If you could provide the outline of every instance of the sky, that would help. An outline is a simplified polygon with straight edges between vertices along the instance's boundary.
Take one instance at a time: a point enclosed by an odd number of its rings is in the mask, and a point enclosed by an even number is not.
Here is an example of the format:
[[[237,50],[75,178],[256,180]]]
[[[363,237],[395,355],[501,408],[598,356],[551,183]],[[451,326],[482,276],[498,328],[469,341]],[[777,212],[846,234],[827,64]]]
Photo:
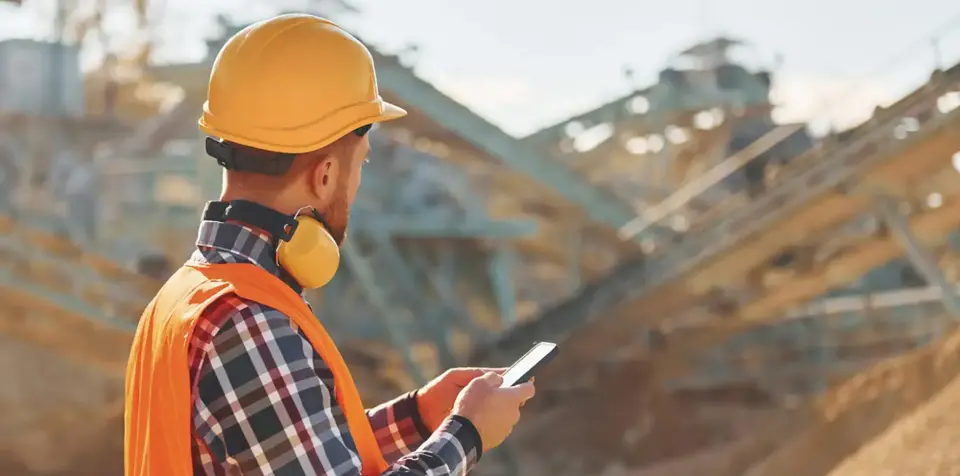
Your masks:
[[[889,103],[923,82],[937,63],[948,67],[960,61],[960,5],[954,0],[811,0],[796,2],[761,0],[593,0],[589,2],[561,0],[351,0],[361,13],[339,19],[366,42],[390,54],[416,44],[419,50],[411,56],[417,74],[514,135],[524,135],[654,81],[658,73],[679,50],[708,37],[723,33],[749,42],[738,57],[753,66],[776,67],[775,95],[780,120],[828,120],[840,127],[863,120],[876,104]],[[212,16],[221,11],[245,21],[269,15],[273,4],[302,9],[310,0],[152,0],[151,11],[161,23],[155,34],[166,43],[157,56],[162,62],[195,59],[202,55],[202,38],[215,32]],[[0,5],[0,37],[41,36],[47,32],[53,0],[25,0],[26,6],[17,8]],[[129,18],[117,12],[112,24],[124,26]],[[623,73],[624,66],[634,70],[634,79],[628,82]]]

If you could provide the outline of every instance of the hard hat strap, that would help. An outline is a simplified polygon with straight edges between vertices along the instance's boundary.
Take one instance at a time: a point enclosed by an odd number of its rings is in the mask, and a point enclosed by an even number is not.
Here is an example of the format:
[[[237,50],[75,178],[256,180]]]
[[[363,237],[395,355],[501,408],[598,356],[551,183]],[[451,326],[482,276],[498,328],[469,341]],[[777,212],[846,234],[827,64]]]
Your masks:
[[[257,153],[252,153],[237,147],[233,144],[213,137],[207,137],[205,141],[206,154],[215,159],[219,165],[229,170],[275,176],[283,176],[290,168],[297,154],[278,153],[258,150]],[[360,137],[364,136],[372,129],[373,123],[356,128],[353,133]]]
[[[274,176],[282,176],[289,170],[297,154],[265,152],[251,153],[241,149],[230,143],[207,136],[205,143],[206,153],[216,160],[218,164],[228,170],[253,173]]]

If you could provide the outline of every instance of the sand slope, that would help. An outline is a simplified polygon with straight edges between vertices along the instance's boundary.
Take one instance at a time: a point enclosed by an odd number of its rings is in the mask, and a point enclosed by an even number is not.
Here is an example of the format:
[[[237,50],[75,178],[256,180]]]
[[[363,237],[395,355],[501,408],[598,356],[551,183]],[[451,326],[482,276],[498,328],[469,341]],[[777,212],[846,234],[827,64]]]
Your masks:
[[[939,343],[881,363],[838,386],[818,401],[818,419],[767,458],[751,468],[746,476],[823,476],[829,474],[849,457],[889,430],[894,435],[898,420],[912,413],[950,384],[960,372],[960,333],[955,333]],[[909,441],[920,441],[919,438],[949,439],[950,435],[930,432],[922,435],[911,436]],[[905,470],[883,473],[893,475],[956,474],[960,473],[918,472]],[[933,457],[934,449],[930,449],[915,457]],[[960,454],[960,445],[942,451]],[[831,476],[844,476],[862,473],[833,472]],[[879,451],[889,453],[889,458],[895,458],[893,450],[888,448]],[[906,428],[916,428],[920,423],[911,424],[905,419]],[[955,415],[952,421],[958,426],[960,418]],[[905,438],[903,451],[911,452],[907,445]],[[869,453],[864,449],[863,458],[869,459]],[[945,394],[953,395],[953,386]],[[954,397],[954,401],[960,401],[960,397]],[[945,420],[944,426],[951,425]]]
[[[909,416],[897,422],[885,432],[839,465],[829,476],[947,476],[960,475],[960,377],[952,381],[936,396]]]

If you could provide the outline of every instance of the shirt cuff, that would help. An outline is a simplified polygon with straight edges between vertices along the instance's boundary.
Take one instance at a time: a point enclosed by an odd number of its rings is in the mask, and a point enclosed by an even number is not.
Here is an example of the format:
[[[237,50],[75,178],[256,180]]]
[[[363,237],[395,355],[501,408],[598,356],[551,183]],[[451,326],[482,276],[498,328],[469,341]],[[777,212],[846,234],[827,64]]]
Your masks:
[[[463,417],[455,415],[447,418],[433,434],[422,444],[421,449],[434,454],[442,460],[449,469],[450,474],[465,474],[471,471],[477,463],[482,455],[482,444],[479,432],[473,423]]]
[[[463,416],[455,415],[449,417],[452,421],[461,425],[461,431],[462,435],[460,435],[461,442],[464,446],[465,450],[468,454],[472,451],[476,452],[475,460],[479,461],[483,452],[483,446],[481,436],[479,431],[471,421]]]
[[[408,409],[406,413],[410,415],[415,428],[423,440],[428,439],[432,433],[423,421],[419,410],[419,406],[417,402],[417,394],[418,390],[414,390],[398,398],[395,404],[400,405]]]
[[[376,438],[386,461],[389,462],[397,460],[411,451],[421,446],[430,435],[420,417],[415,395],[414,392],[403,394],[392,400],[367,411],[368,416]]]

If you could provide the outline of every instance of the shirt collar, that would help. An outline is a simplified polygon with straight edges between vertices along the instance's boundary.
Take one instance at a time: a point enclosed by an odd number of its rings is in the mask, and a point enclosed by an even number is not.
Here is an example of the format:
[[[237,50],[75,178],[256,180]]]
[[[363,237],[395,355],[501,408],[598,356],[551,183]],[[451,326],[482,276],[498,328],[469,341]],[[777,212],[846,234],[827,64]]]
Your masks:
[[[273,239],[265,232],[246,225],[233,222],[228,223],[204,220],[200,224],[196,244],[199,249],[214,249],[220,252],[227,253],[256,265],[282,280],[296,292],[302,295],[303,289],[289,273],[278,265],[276,255],[276,245]]]

